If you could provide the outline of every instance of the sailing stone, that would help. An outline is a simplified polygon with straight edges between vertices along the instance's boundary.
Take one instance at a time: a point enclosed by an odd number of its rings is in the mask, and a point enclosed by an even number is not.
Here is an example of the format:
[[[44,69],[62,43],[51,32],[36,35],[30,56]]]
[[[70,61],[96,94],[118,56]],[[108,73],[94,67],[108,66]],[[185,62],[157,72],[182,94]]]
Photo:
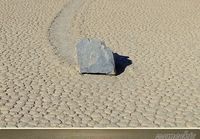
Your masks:
[[[95,39],[83,39],[76,45],[78,62],[80,69],[80,73],[85,74],[83,73],[88,73],[105,74],[115,74],[115,63],[113,54],[110,48],[106,47],[105,43],[99,40]]]

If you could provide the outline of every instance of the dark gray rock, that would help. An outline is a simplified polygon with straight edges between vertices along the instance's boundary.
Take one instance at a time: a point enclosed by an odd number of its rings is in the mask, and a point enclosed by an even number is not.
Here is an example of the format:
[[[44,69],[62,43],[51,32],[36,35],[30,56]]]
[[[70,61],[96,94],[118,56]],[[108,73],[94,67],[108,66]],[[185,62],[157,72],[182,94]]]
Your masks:
[[[115,64],[114,57],[112,52],[109,48],[105,46],[105,43],[99,40],[95,39],[83,39],[76,45],[77,53],[78,63],[80,67],[80,73],[90,73],[109,74],[115,74]]]

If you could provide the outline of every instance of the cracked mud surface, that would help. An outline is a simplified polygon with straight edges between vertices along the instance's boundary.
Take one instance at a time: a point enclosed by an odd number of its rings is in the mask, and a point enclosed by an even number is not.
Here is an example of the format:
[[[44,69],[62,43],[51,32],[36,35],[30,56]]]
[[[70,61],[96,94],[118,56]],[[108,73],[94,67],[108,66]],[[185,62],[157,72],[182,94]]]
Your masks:
[[[69,64],[66,59],[56,55],[49,41],[48,31],[52,22],[64,6],[70,5],[71,0],[61,0],[57,1],[49,0],[42,1],[38,0],[6,0],[0,2],[0,96],[0,127],[200,127],[200,110],[198,107],[200,103],[200,20],[199,16],[200,2],[196,0],[192,1],[180,0],[170,1],[148,0],[144,1],[138,0],[88,0],[84,2],[74,15],[71,21],[69,30],[70,34],[69,45],[70,50],[77,42],[81,37],[99,38],[105,41],[107,46],[120,55],[129,56],[133,63],[127,67],[123,73],[117,76],[84,75],[80,75],[75,64]]]

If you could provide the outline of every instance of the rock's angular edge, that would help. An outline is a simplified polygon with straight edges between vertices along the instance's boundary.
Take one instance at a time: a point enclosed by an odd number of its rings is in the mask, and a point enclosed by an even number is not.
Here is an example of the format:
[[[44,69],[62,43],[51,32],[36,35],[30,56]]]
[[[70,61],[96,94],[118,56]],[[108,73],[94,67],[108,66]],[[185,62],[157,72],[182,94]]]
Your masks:
[[[86,39],[82,39],[76,46],[77,54],[78,64],[80,68],[80,73],[87,73],[102,74],[116,75],[115,68],[115,63],[113,53],[110,48],[106,47],[105,43],[104,42],[97,39],[90,39],[84,38]]]

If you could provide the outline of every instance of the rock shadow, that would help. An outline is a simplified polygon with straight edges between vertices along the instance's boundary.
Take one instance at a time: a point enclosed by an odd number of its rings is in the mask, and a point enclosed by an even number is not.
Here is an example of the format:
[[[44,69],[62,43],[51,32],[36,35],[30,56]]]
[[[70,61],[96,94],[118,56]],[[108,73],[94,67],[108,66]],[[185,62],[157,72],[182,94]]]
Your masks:
[[[128,56],[118,55],[120,54],[114,53],[113,54],[115,63],[116,75],[120,75],[121,74],[125,71],[126,67],[132,64],[132,60],[130,60]]]

